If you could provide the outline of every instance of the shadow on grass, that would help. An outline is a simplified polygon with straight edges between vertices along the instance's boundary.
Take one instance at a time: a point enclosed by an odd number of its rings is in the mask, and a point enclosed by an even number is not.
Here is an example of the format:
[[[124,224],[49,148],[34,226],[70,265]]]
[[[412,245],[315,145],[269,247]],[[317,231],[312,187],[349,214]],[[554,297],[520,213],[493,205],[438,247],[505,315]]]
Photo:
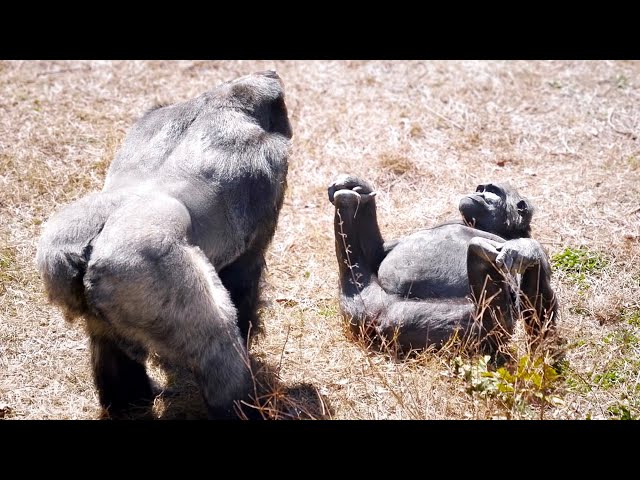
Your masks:
[[[326,398],[322,397],[315,386],[305,382],[286,387],[279,378],[276,369],[259,360],[252,359],[252,368],[254,384],[253,403],[241,405],[237,410],[239,419],[278,420],[298,420],[331,419],[334,413]],[[159,387],[151,408],[139,408],[118,419],[139,420],[207,420],[207,411],[198,386],[192,373],[186,369],[165,365],[161,365],[167,372],[168,381],[165,388]],[[103,414],[101,419],[109,419],[108,415]]]

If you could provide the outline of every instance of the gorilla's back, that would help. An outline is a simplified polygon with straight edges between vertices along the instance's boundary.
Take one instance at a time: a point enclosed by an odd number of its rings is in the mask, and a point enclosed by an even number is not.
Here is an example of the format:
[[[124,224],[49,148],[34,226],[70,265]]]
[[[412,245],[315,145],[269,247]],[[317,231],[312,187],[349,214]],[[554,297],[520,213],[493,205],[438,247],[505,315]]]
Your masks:
[[[103,191],[125,191],[136,197],[164,194],[181,202],[191,215],[191,242],[200,247],[218,271],[255,243],[265,241],[245,232],[258,232],[265,237],[271,237],[275,226],[273,220],[280,210],[285,192],[291,132],[283,97],[282,85],[278,77],[254,75],[228,83],[185,102],[154,108],[141,117],[130,130],[108,171]],[[252,83],[253,96],[247,100],[247,83]]]

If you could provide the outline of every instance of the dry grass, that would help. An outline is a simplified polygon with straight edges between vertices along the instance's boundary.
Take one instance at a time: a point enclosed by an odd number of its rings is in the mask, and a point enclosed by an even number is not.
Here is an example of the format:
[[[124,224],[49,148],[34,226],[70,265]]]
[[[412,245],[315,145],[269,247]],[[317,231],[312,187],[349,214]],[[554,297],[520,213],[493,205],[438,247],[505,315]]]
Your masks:
[[[79,326],[67,326],[58,311],[46,303],[34,263],[35,247],[44,221],[60,206],[101,187],[107,165],[131,123],[153,103],[186,100],[223,81],[257,70],[275,68],[285,81],[295,141],[287,195],[269,255],[262,312],[265,332],[251,348],[261,372],[258,377],[272,394],[260,400],[268,417],[276,418],[394,419],[539,418],[640,418],[640,83],[640,62],[485,62],[365,62],[340,61],[285,62],[257,61],[199,62],[28,62],[0,62],[0,417],[20,419],[91,419],[99,416],[97,396],[91,381],[86,337]],[[560,376],[549,390],[557,399],[546,403],[527,390],[524,375],[516,381],[514,395],[499,395],[484,384],[473,386],[473,373],[482,369],[481,359],[427,352],[404,361],[369,352],[349,338],[337,313],[337,274],[332,227],[333,208],[327,200],[326,187],[338,172],[353,172],[371,181],[378,190],[379,219],[385,238],[393,238],[456,216],[457,198],[480,182],[491,180],[509,181],[538,205],[533,232],[553,256],[581,246],[604,257],[605,267],[580,277],[557,268],[553,281],[561,302],[559,332],[567,349]],[[157,414],[164,418],[195,418],[201,407],[185,394],[158,398]],[[515,341],[515,360],[523,359],[522,342]],[[166,380],[154,360],[150,366],[158,380]],[[181,384],[184,392],[194,390],[188,381]],[[465,365],[471,377],[458,374]]]

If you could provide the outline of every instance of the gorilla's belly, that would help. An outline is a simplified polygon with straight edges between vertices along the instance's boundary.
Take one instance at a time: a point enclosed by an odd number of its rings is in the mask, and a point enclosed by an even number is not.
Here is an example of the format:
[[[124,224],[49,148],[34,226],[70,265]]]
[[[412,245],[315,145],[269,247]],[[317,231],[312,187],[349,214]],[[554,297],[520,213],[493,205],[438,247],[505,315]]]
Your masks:
[[[473,236],[464,228],[453,225],[419,232],[402,239],[385,258],[381,264],[378,273],[380,283],[385,291],[409,298],[459,298],[469,294],[469,286],[467,270],[467,247],[469,239]]]

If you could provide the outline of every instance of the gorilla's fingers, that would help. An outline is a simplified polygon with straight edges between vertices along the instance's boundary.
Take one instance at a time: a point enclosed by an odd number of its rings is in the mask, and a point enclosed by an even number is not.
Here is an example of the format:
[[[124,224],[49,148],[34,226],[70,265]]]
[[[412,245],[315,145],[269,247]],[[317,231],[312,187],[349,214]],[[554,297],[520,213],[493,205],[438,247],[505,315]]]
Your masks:
[[[508,255],[506,251],[503,248],[496,258],[496,264],[498,267],[502,267],[511,273],[514,262],[514,259],[512,255]]]

